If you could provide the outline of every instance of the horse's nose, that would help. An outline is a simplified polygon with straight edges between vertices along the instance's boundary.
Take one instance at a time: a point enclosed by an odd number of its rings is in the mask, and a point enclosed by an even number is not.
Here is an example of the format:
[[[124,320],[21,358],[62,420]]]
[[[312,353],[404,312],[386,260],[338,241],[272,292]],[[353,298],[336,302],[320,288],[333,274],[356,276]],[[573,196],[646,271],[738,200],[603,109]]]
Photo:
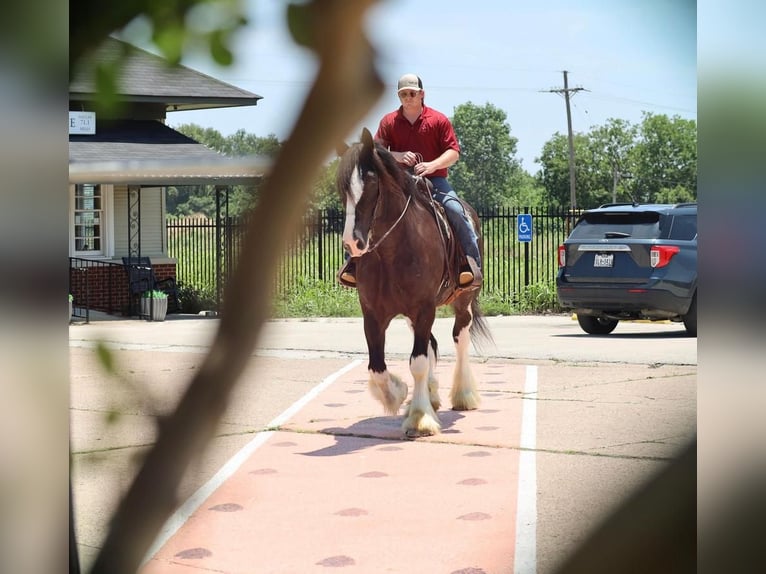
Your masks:
[[[366,237],[357,229],[356,230],[355,219],[352,212],[346,215],[346,218],[342,237],[344,249],[352,256],[360,256],[366,251],[367,247]]]

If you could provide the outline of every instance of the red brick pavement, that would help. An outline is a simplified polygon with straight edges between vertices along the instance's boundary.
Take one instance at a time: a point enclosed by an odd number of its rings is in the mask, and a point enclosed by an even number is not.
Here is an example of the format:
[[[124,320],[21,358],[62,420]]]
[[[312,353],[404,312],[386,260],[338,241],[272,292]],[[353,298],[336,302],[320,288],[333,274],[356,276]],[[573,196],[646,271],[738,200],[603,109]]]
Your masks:
[[[525,366],[508,363],[473,365],[483,400],[479,410],[459,413],[448,409],[453,362],[443,361],[437,366],[443,404],[439,414],[443,427],[440,435],[411,441],[401,439],[401,417],[383,416],[381,405],[368,393],[366,365],[357,366],[333,382],[271,434],[183,523],[144,566],[142,574],[222,573],[297,574],[334,571],[353,573],[491,574],[513,572],[521,411]],[[406,361],[391,362],[389,367],[406,381],[410,380]]]

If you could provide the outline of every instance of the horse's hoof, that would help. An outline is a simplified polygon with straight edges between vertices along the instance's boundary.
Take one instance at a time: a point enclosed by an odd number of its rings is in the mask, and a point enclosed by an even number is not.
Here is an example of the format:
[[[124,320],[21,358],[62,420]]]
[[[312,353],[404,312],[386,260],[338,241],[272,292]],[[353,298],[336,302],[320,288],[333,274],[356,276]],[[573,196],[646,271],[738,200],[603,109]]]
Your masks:
[[[405,433],[405,438],[412,440],[423,437],[432,436],[436,433],[427,430],[421,431],[417,429],[408,429]]]

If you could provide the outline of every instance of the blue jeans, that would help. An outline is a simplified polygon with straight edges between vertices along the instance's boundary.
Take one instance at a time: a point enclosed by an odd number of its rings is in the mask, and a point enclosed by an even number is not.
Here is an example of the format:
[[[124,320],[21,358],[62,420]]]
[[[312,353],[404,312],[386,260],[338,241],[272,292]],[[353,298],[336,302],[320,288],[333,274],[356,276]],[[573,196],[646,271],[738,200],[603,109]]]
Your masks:
[[[448,219],[466,255],[474,258],[478,266],[481,267],[481,259],[478,244],[478,239],[471,220],[460,202],[456,193],[445,176],[429,178],[434,187],[433,197],[443,206]]]

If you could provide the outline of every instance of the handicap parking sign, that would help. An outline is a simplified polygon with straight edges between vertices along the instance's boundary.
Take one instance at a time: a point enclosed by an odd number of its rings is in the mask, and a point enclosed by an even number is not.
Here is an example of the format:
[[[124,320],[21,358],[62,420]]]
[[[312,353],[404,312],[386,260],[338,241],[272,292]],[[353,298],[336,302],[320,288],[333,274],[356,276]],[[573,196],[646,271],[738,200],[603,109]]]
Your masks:
[[[523,242],[531,242],[532,240],[533,227],[532,216],[531,214],[517,214],[517,229],[518,241]]]

